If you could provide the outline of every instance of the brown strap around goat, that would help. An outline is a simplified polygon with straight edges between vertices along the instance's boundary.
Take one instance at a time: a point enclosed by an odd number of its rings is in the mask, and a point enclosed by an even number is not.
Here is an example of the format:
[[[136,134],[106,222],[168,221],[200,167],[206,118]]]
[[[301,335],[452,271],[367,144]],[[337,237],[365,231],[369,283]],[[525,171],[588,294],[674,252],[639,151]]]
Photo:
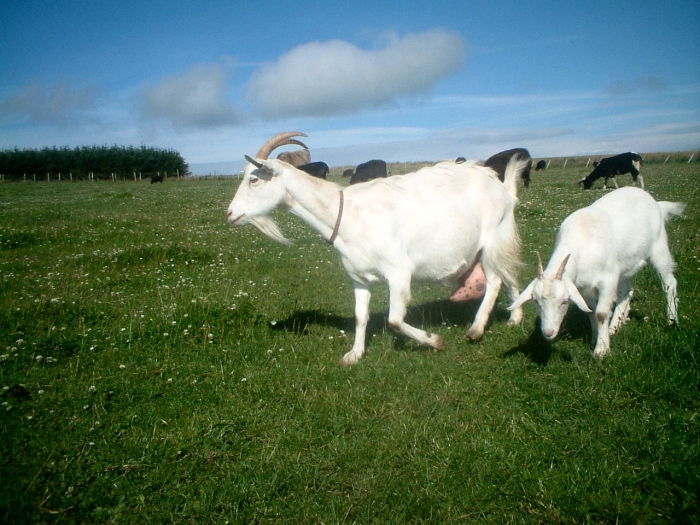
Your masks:
[[[339,193],[340,201],[339,206],[339,210],[337,218],[331,237],[326,241],[329,245],[333,244],[337,236],[342,217],[344,202],[344,197],[342,189]]]

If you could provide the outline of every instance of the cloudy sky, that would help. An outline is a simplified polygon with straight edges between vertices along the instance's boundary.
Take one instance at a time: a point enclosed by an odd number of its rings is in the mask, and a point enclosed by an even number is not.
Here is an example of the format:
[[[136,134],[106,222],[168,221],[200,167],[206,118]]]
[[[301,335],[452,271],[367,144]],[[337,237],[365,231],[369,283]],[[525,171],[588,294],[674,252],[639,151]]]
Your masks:
[[[92,145],[145,145],[178,150],[195,172],[232,171],[243,165],[243,154],[254,154],[265,139],[281,131],[304,131],[314,160],[323,160],[333,167],[378,158],[393,161],[436,160],[459,156],[483,159],[500,150],[522,145],[536,157],[612,153],[631,150],[643,152],[700,149],[700,1],[639,1],[529,2],[410,1],[195,1],[123,0],[79,1],[13,0],[0,3],[0,149]]]

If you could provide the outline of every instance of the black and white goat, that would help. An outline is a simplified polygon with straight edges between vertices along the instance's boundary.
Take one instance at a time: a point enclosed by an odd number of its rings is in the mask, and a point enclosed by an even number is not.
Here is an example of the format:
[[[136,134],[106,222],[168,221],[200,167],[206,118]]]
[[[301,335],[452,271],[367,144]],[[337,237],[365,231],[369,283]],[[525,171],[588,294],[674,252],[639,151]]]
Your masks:
[[[578,184],[582,184],[584,189],[590,189],[594,181],[600,178],[604,178],[604,188],[607,189],[607,183],[608,179],[612,178],[616,188],[620,188],[616,180],[616,175],[630,173],[635,183],[639,180],[640,186],[644,190],[644,183],[643,178],[640,173],[640,169],[642,162],[642,158],[639,154],[632,152],[627,152],[603,159],[595,166],[593,171],[586,177],[580,180]]]
[[[354,364],[364,355],[366,329],[369,317],[370,287],[381,280],[388,283],[390,297],[389,326],[420,343],[439,349],[443,347],[443,337],[411,326],[404,321],[411,294],[411,281],[456,281],[465,276],[479,260],[486,278],[485,294],[467,335],[472,339],[481,338],[502,284],[506,287],[511,302],[519,296],[516,275],[520,263],[519,243],[514,216],[518,176],[527,163],[513,159],[505,171],[505,179],[502,184],[491,170],[476,162],[442,162],[410,174],[379,179],[346,187],[325,180],[314,178],[284,162],[268,158],[277,141],[284,140],[287,134],[281,134],[267,142],[254,158],[248,157],[242,181],[227,211],[228,220],[233,226],[252,224],[273,240],[288,243],[269,214],[278,207],[286,208],[306,222],[335,247],[354,287],[356,328],[354,344],[341,360],[342,365]],[[513,308],[509,324],[522,321],[522,309]]]
[[[632,290],[629,279],[649,261],[656,269],[663,282],[667,300],[667,316],[669,323],[677,323],[677,307],[676,280],[673,274],[675,263],[669,251],[665,223],[671,216],[680,215],[685,207],[682,203],[655,201],[646,191],[633,187],[625,187],[609,193],[592,204],[569,215],[561,225],[549,263],[544,271],[538,253],[538,275],[508,309],[519,309],[526,300],[532,299],[541,319],[541,332],[547,340],[553,340],[557,335],[568,308],[569,299],[589,315],[595,346],[594,355],[601,357],[610,352],[609,336],[617,331],[628,320]]]

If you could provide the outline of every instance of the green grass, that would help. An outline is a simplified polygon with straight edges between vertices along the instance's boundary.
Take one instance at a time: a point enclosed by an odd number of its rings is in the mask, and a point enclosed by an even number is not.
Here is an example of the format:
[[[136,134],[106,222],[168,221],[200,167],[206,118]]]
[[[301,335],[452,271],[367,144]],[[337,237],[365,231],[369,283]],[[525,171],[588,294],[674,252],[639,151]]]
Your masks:
[[[587,318],[571,307],[562,336],[549,346],[539,336],[531,303],[522,327],[507,327],[504,296],[482,341],[471,343],[464,336],[475,309],[447,301],[449,286],[414,284],[410,321],[445,336],[445,350],[439,353],[395,337],[386,325],[387,289],[379,286],[373,295],[367,353],[357,366],[341,370],[336,362],[350,348],[353,334],[353,292],[332,248],[300,221],[283,213],[276,216],[294,247],[277,246],[251,228],[232,229],[225,223],[225,209],[236,188],[237,180],[173,181],[158,186],[129,182],[0,184],[0,426],[0,523],[698,523],[700,519],[700,311],[700,164],[674,164],[644,166],[646,188],[658,199],[688,202],[686,214],[668,225],[671,250],[678,262],[680,326],[666,327],[664,295],[653,269],[644,269],[632,280],[635,291],[631,322],[612,338],[612,355],[601,362],[593,357]],[[521,191],[517,214],[523,245],[522,287],[535,276],[535,248],[548,258],[557,228],[564,216],[604,194],[601,189],[584,192],[573,184],[588,170],[573,166],[534,173],[530,191]],[[23,385],[30,398],[13,395],[15,384]]]

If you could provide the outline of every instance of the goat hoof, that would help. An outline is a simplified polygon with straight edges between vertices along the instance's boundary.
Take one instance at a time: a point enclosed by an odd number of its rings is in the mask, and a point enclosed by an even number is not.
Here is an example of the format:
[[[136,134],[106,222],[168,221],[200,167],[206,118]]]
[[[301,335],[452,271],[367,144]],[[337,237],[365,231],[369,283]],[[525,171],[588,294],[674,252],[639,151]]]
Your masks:
[[[358,357],[352,352],[348,352],[340,359],[339,363],[340,367],[351,366],[355,364],[359,361],[359,357]]]
[[[444,341],[443,337],[438,335],[434,335],[434,343],[432,344],[433,348],[439,351],[442,351],[444,347]]]
[[[610,352],[609,348],[608,348],[602,347],[604,348],[597,348],[594,350],[594,354],[597,358],[601,359],[607,356]]]
[[[477,340],[481,338],[484,334],[484,330],[473,326],[467,331],[466,336],[469,338],[473,340]]]

